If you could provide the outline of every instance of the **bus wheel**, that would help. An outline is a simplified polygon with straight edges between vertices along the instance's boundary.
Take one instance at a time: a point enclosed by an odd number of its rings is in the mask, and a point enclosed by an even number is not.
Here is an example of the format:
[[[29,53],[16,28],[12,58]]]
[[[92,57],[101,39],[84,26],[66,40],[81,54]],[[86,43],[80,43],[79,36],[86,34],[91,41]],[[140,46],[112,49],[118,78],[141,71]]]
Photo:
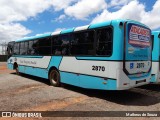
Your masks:
[[[59,87],[60,85],[60,76],[58,71],[54,69],[52,70],[51,71],[49,75],[49,79],[51,84],[52,85],[56,87]]]
[[[19,75],[19,71],[18,64],[15,69],[16,70],[16,74]]]
[[[15,70],[17,75],[19,75],[19,68],[17,63],[14,63],[14,70]]]

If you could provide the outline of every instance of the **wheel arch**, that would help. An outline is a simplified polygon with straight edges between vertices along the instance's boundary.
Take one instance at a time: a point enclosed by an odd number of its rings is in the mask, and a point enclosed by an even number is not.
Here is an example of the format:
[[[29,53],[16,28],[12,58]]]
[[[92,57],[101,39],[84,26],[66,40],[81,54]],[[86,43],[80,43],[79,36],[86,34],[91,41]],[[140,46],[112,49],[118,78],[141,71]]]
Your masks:
[[[58,69],[56,68],[58,67],[53,66],[49,68],[48,76],[48,80],[49,78],[50,73],[52,70],[56,70],[59,74],[60,76],[60,73]]]
[[[59,87],[62,85],[61,82],[61,76],[59,70],[54,66],[52,66],[49,70],[48,74],[48,78],[52,86]],[[58,76],[59,76],[59,80],[58,78],[56,83],[52,83],[54,82],[50,79],[50,77],[52,70],[56,71]]]

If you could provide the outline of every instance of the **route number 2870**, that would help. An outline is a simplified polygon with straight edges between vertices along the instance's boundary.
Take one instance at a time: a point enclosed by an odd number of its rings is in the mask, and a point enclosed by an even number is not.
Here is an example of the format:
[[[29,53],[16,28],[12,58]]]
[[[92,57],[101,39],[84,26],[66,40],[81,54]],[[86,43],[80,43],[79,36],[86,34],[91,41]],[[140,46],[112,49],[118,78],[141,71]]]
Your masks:
[[[94,66],[93,64],[92,69],[94,71],[103,71],[104,72],[105,71],[105,67],[103,66]]]

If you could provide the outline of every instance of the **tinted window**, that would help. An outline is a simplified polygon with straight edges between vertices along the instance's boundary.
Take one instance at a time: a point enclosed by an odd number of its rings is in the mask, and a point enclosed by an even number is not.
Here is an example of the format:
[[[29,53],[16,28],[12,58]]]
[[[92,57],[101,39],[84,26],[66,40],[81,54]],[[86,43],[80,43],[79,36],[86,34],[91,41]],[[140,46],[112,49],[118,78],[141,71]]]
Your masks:
[[[20,42],[20,55],[27,55],[28,53],[27,54],[28,50],[28,41],[24,42]]]
[[[13,54],[15,55],[19,55],[19,43],[15,43],[14,46]]]
[[[38,46],[39,55],[50,55],[51,53],[51,41],[50,37],[45,37],[47,38],[43,38],[38,40],[39,42],[39,48]]]
[[[39,40],[39,47],[50,47],[51,45],[51,39],[48,37],[40,39]]]
[[[20,42],[20,55],[24,55],[25,51],[24,46],[25,45],[24,42]]]
[[[97,32],[97,39],[96,54],[98,55],[102,55],[111,56],[112,52],[112,36],[113,32],[112,34],[112,28],[103,28],[105,29],[100,29],[96,30]]]
[[[28,53],[28,41],[24,42],[24,55],[27,55]]]
[[[61,42],[61,51],[62,49],[61,53],[62,51],[62,55],[69,55],[69,47],[70,39],[69,35],[62,35],[62,37],[61,35],[59,39]]]
[[[39,55],[38,45],[39,46],[38,40],[33,40],[33,42],[31,43],[31,45],[28,46],[32,46],[32,48],[31,47],[32,51],[31,51],[31,55]],[[30,43],[29,44],[30,44]]]
[[[69,55],[69,51],[70,39],[71,39],[70,35],[60,35],[62,36],[57,37],[59,36],[52,37],[52,54],[55,55]]]
[[[79,32],[74,34],[74,37],[72,41],[71,42],[71,54],[74,55],[94,55],[94,31],[87,31],[83,32]]]
[[[33,47],[33,41],[29,41],[28,51],[28,55],[33,55],[33,51],[34,52],[32,45]]]
[[[56,37],[52,37],[52,54],[55,55],[61,55],[62,54],[61,50],[62,52],[61,44],[62,46],[62,41],[60,41],[58,36],[54,36]]]
[[[36,40],[32,41],[29,41],[28,44],[28,50],[27,54],[30,55],[38,55],[39,54],[38,49],[38,41]]]

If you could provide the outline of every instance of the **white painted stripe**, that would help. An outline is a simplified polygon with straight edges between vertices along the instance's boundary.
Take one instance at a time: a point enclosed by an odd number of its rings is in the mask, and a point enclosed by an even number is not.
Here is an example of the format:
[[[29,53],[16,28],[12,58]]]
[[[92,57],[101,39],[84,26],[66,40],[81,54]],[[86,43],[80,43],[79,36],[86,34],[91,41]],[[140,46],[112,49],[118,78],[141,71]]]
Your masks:
[[[14,64],[16,61],[18,65],[30,66],[35,67],[43,68],[47,68],[49,64],[51,57],[52,56],[45,56],[42,58],[27,58],[23,57],[25,58],[21,57],[23,58],[19,57],[13,57],[9,58],[12,59],[12,62],[10,63]]]
[[[58,31],[54,32],[50,35],[53,35],[51,36],[58,35],[62,32],[61,31]]]
[[[107,61],[101,61],[85,60],[78,60],[74,57],[63,57],[63,58],[60,65],[59,69],[62,71],[64,71],[76,73],[91,75],[96,76],[106,77],[116,79],[117,77],[116,78],[117,70],[118,68],[122,68],[123,66],[123,62]],[[91,66],[103,66],[105,67],[105,71],[100,70],[96,71],[97,70],[91,70],[94,68]]]
[[[150,73],[154,74],[157,74],[159,71],[159,62],[152,62],[152,72]]]
[[[76,31],[87,30],[89,26],[90,25],[85,25],[87,26],[83,26],[75,28],[74,31]]]
[[[155,74],[155,79],[158,81],[156,82],[160,82],[160,75],[159,66],[159,62],[152,62],[152,69],[151,74]]]

